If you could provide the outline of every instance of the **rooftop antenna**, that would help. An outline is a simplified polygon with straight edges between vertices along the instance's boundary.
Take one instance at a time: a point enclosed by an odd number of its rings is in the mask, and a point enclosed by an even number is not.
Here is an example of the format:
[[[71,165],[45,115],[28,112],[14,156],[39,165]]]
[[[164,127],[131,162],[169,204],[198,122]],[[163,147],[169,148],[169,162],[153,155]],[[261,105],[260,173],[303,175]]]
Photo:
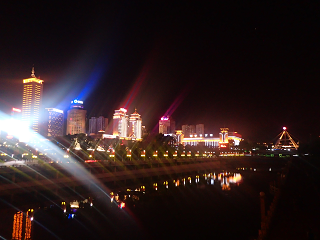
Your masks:
[[[31,77],[35,78],[35,76],[34,65],[33,65],[31,73]]]

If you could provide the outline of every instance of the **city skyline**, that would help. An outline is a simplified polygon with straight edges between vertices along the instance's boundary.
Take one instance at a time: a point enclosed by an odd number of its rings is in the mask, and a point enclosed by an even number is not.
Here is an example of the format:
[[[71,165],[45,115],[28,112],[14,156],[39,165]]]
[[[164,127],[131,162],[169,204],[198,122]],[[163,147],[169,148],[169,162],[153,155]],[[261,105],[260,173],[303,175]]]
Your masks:
[[[137,108],[142,116],[147,129],[154,130],[161,116],[171,115],[178,125],[203,123],[207,132],[212,132],[216,135],[220,127],[227,127],[232,131],[242,132],[244,138],[259,141],[271,141],[281,130],[282,126],[287,126],[294,136],[302,141],[320,135],[319,114],[315,109],[319,102],[315,85],[319,77],[318,64],[318,39],[314,31],[318,17],[312,4],[296,5],[289,9],[285,4],[259,3],[253,5],[226,3],[199,4],[191,5],[150,3],[143,5],[137,3],[125,4],[115,3],[81,6],[76,10],[68,6],[50,5],[20,5],[11,3],[1,9],[4,26],[1,51],[0,82],[0,110],[9,114],[13,106],[19,108],[21,101],[21,80],[27,77],[33,64],[40,79],[45,79],[43,104],[43,108],[57,108],[66,111],[71,99],[82,99],[88,112],[88,118],[95,116],[104,116],[111,120],[113,111],[122,107],[129,109]]]

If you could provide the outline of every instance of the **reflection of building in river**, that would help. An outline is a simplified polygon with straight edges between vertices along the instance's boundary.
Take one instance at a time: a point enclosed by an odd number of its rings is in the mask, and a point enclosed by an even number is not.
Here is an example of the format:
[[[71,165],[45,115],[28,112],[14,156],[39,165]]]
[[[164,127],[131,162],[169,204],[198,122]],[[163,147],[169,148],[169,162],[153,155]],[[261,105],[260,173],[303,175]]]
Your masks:
[[[17,212],[14,216],[13,226],[12,239],[13,240],[18,240],[22,239],[22,233],[23,217],[23,212],[19,212],[21,211]]]
[[[242,177],[240,173],[229,174],[225,173],[220,173],[218,176],[218,180],[222,182],[221,183],[222,190],[230,190],[230,183],[239,185],[239,184],[242,179]]]
[[[15,214],[14,216],[13,227],[12,236],[12,240],[21,240],[24,232],[24,240],[31,240],[32,225],[33,217],[33,209],[29,209],[26,213],[25,223],[24,222],[24,216],[23,212],[20,211]],[[23,229],[25,230],[23,233]]]

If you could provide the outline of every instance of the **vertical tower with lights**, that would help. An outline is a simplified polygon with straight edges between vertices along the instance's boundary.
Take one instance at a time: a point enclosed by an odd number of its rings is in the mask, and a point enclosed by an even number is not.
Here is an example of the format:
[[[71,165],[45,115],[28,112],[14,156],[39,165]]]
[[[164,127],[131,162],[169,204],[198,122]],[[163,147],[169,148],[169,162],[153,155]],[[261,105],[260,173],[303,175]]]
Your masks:
[[[35,76],[35,73],[34,68],[32,68],[31,77],[26,79],[23,79],[23,88],[22,111],[22,120],[28,124],[34,132],[38,132],[38,134],[40,130],[39,126],[40,116],[40,111],[42,99],[43,85],[43,80],[39,79]]]
[[[142,122],[141,115],[137,113],[137,109],[135,109],[135,112],[130,115],[129,122],[129,137],[135,138],[137,139],[141,139],[142,137]]]
[[[121,137],[127,137],[128,135],[128,119],[127,110],[123,108],[118,109],[120,110],[115,110],[115,112],[113,116],[113,135]]]

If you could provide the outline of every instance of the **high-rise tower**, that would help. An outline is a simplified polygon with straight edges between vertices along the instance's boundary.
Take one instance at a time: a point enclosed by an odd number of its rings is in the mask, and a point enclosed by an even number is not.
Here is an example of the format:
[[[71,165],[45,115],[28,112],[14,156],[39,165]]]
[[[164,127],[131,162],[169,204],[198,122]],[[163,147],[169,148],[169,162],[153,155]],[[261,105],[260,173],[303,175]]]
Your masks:
[[[40,114],[40,110],[42,98],[43,84],[43,80],[39,79],[35,76],[35,72],[33,67],[32,70],[31,77],[27,79],[23,79],[23,91],[22,114],[22,120],[28,124],[31,128],[33,131],[38,132],[40,131],[39,126]]]
[[[135,138],[137,139],[141,139],[142,137],[142,122],[141,115],[137,113],[137,111],[135,108],[135,112],[130,115],[129,124],[129,137]]]

